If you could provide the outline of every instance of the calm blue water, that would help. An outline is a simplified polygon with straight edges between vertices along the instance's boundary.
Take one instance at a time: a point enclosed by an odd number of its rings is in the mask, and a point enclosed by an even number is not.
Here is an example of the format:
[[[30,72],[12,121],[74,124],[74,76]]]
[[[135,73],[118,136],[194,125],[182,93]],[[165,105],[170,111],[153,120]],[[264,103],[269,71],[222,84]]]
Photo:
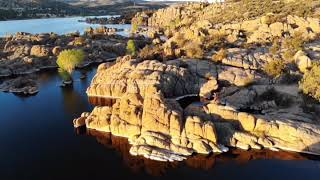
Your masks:
[[[84,22],[78,22],[78,20],[83,20],[88,17],[69,17],[67,18],[56,18],[40,19],[20,20],[4,21],[0,21],[0,37],[2,37],[10,34],[14,34],[17,32],[26,32],[35,34],[38,33],[46,33],[53,32],[59,34],[64,34],[78,31],[82,33],[83,33],[86,28],[91,27],[95,28],[101,26],[99,25],[88,24]],[[127,24],[128,25],[116,25],[112,24],[114,25],[105,25],[105,26],[114,28],[129,29],[131,28],[131,25]],[[128,35],[128,32],[122,31],[124,32],[120,32],[117,34],[124,35]],[[107,16],[100,16],[103,17],[109,17]]]
[[[125,139],[114,137],[104,133],[90,132],[90,136],[85,134],[79,135],[73,128],[72,120],[85,111],[91,111],[93,107],[88,101],[85,91],[96,71],[95,67],[87,69],[88,78],[84,80],[79,80],[80,74],[78,70],[74,74],[75,83],[73,88],[59,88],[61,81],[55,71],[39,73],[40,85],[40,91],[36,96],[26,97],[21,97],[6,93],[0,93],[0,180],[40,180],[75,179],[79,180],[112,179],[149,179],[178,179],[182,180],[186,179],[195,180],[210,179],[229,180],[240,179],[249,180],[253,179],[264,180],[270,179],[275,180],[281,180],[285,179],[296,180],[304,179],[311,180],[317,180],[320,176],[320,161],[311,159],[300,154],[284,153],[273,153],[266,151],[229,153],[216,156],[195,156],[184,162],[166,163],[152,161],[139,157],[133,157],[129,155],[129,146]]]

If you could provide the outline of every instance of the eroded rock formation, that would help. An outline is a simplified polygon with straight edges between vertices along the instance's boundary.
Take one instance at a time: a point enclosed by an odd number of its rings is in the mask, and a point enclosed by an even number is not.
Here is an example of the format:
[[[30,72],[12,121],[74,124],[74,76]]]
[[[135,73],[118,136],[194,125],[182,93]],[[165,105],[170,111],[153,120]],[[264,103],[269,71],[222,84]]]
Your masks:
[[[248,81],[257,85],[268,81],[264,76],[253,70],[246,70],[241,68],[222,66],[208,61],[180,59],[164,62],[153,60],[141,61],[127,57],[117,59],[117,63],[110,67],[103,64],[99,66],[98,71],[87,91],[90,97],[113,99],[108,105],[96,106],[92,113],[85,113],[79,118],[74,121],[75,128],[84,125],[88,128],[111,133],[117,136],[127,137],[132,146],[129,152],[133,155],[141,155],[147,158],[163,161],[183,160],[187,156],[194,152],[204,154],[212,152],[223,152],[227,150],[224,145],[236,147],[243,149],[258,149],[267,148],[275,150],[280,149],[319,154],[320,150],[318,142],[320,138],[320,128],[317,117],[310,117],[310,121],[306,122],[302,120],[291,120],[271,111],[272,108],[289,110],[288,107],[282,107],[280,102],[269,103],[273,99],[263,98],[268,91],[273,88],[266,85],[241,88],[241,86],[249,85]],[[204,98],[209,98],[215,95],[222,97],[210,101],[205,101],[199,104],[191,104],[185,110],[181,107],[177,100],[187,96],[200,94]],[[229,85],[227,89],[217,91],[219,84],[227,81]],[[259,113],[249,113],[248,110],[259,110]],[[295,99],[292,95],[287,98]],[[261,109],[266,110],[262,113]]]

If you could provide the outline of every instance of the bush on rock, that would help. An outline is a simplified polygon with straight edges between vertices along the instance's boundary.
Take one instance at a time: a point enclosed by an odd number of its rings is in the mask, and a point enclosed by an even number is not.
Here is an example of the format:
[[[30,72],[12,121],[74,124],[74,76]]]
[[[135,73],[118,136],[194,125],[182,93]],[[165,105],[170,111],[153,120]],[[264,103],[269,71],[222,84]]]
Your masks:
[[[136,51],[136,46],[134,40],[129,40],[127,43],[127,49],[126,47],[127,51],[127,54],[134,56],[135,56],[137,52]]]
[[[314,63],[311,69],[305,73],[302,80],[300,81],[299,86],[299,87],[303,92],[304,93],[320,101],[320,63],[318,62],[316,63]]]
[[[282,60],[277,59],[273,60],[269,62],[265,65],[263,69],[265,73],[267,73],[269,76],[274,77],[278,77],[282,75],[286,66],[286,65],[283,60]]]

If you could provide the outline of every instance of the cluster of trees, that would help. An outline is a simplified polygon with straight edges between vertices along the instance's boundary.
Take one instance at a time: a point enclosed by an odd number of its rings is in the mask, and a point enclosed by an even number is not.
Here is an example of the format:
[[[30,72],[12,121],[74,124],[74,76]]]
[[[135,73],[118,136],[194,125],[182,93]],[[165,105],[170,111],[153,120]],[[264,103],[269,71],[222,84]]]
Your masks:
[[[11,10],[6,10],[0,9],[0,20],[14,19],[18,18],[19,14],[15,11]]]

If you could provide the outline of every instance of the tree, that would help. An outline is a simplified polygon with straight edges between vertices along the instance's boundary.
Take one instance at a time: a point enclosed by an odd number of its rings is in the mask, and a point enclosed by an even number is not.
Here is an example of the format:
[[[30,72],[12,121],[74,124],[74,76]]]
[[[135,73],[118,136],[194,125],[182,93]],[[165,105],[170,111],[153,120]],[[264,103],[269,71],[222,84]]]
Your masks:
[[[84,50],[65,50],[61,52],[58,57],[57,62],[59,69],[59,73],[64,80],[65,81],[72,81],[71,75],[73,71],[76,67],[78,65],[84,60],[85,54],[83,51]]]
[[[134,40],[129,40],[127,43],[127,49],[126,47],[127,51],[127,54],[134,56],[136,55],[136,46]]]

